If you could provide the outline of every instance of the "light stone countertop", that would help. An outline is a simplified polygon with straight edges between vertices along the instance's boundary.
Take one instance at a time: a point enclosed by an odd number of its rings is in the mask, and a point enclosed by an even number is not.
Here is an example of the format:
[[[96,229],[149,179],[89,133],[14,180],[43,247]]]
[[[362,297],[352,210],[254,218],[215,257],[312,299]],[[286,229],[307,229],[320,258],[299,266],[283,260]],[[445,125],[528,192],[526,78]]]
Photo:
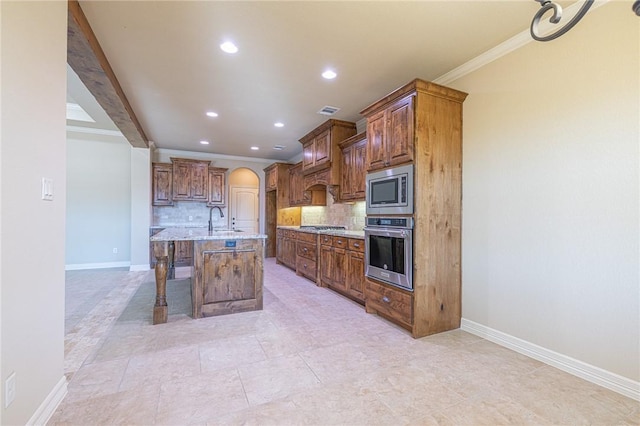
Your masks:
[[[171,241],[222,240],[257,239],[265,239],[268,237],[264,234],[242,232],[238,232],[226,230],[214,230],[209,232],[207,228],[195,228],[177,227],[175,228],[167,228],[150,237],[150,241]]]

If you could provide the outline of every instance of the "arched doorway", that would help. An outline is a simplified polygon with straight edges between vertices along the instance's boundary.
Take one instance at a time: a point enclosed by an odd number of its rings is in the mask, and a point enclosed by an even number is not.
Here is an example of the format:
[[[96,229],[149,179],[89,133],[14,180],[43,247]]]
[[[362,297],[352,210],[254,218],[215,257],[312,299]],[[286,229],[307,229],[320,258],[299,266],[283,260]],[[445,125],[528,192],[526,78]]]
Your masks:
[[[259,179],[255,172],[247,168],[238,168],[229,174],[229,220],[231,228],[241,230],[247,232],[258,233],[259,229]]]

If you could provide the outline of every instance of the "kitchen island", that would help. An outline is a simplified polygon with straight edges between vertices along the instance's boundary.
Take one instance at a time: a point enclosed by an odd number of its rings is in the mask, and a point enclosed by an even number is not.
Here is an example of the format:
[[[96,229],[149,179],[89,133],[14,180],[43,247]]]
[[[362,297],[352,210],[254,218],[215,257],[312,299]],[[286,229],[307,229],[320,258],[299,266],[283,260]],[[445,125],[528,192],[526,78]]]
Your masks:
[[[211,316],[262,309],[262,300],[264,248],[266,235],[225,230],[216,230],[210,231],[205,228],[168,228],[150,237],[157,262],[155,269],[156,287],[156,297],[153,314],[153,324],[167,323],[168,311],[166,296],[166,283],[169,264],[169,246],[172,241],[193,241],[193,263],[191,277],[192,315],[194,319]]]

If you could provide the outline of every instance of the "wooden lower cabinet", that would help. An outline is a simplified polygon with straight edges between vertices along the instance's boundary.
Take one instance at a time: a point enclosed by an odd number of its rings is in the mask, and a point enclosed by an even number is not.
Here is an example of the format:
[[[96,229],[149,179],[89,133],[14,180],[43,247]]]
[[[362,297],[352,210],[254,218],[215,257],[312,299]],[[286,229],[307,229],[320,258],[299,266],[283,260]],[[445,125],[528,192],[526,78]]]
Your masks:
[[[276,257],[277,262],[295,270],[297,274],[305,277],[323,287],[328,287],[364,305],[364,243],[362,239],[332,235],[311,233],[279,228],[277,232]]]
[[[395,287],[365,278],[365,307],[367,313],[375,313],[389,319],[410,331],[412,330],[413,320],[413,297],[412,293]]]
[[[192,293],[193,317],[197,318],[263,309],[262,289],[263,281],[263,265],[264,249],[262,240],[248,240],[236,240],[236,248],[227,248],[225,240],[204,240],[195,242],[195,277],[192,277]]]
[[[364,301],[364,254],[359,252],[349,251],[347,253],[347,258],[346,283],[348,283],[348,290],[352,296],[359,300]]]
[[[295,235],[296,231],[288,230],[278,229],[276,235],[276,261],[292,269],[296,270],[296,242]]]
[[[296,232],[296,273],[305,277],[314,282],[317,281],[317,234],[304,232]]]
[[[320,254],[320,273],[321,285],[328,287],[361,303],[364,303],[364,241],[357,239],[347,238],[340,236],[333,236],[323,235],[320,239],[321,241]]]
[[[193,266],[193,241],[175,241],[174,264],[175,267],[184,266]]]

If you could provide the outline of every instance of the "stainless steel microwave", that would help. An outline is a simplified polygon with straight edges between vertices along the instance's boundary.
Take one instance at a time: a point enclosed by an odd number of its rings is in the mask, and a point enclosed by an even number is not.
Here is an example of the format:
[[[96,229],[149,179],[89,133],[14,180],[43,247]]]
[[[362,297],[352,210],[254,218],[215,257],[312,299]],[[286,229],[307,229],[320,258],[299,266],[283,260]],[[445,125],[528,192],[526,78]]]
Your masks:
[[[413,214],[413,165],[406,165],[370,173],[366,175],[366,215],[389,214],[398,214],[409,215]]]

